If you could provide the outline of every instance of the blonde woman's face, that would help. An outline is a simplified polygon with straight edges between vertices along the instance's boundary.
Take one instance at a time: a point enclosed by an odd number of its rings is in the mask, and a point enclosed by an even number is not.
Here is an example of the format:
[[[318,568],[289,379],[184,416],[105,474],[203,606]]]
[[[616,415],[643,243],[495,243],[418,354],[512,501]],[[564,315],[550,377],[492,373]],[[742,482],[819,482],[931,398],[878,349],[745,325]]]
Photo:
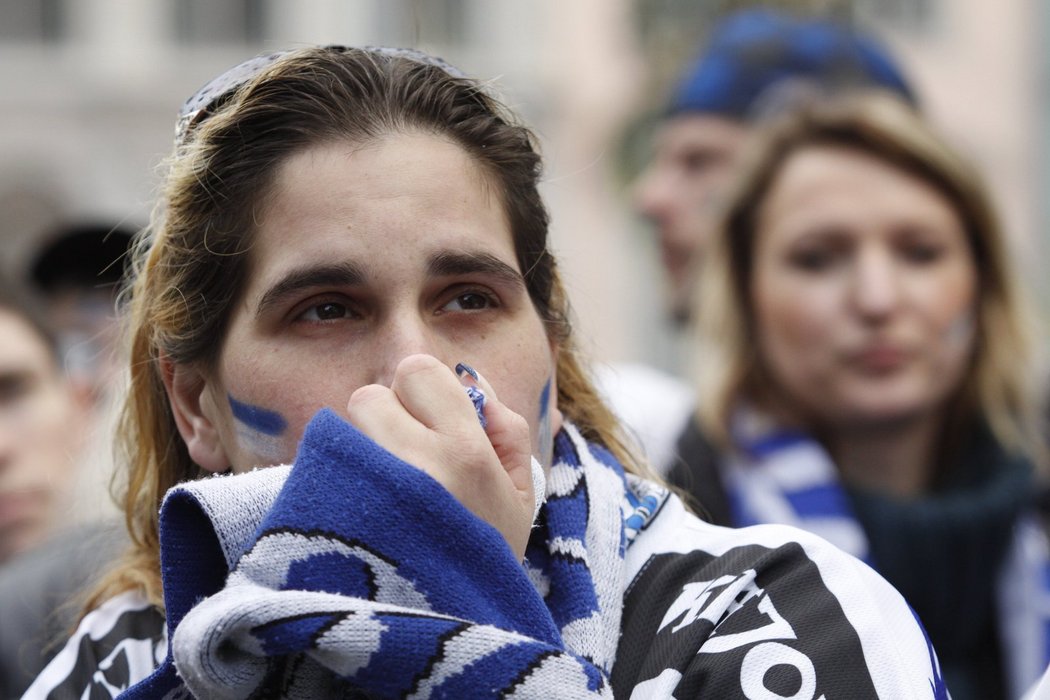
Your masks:
[[[543,459],[549,453],[556,388],[555,351],[526,289],[501,197],[469,155],[458,146],[431,134],[393,134],[361,146],[342,142],[318,146],[293,156],[279,168],[273,190],[262,211],[250,255],[249,278],[239,303],[235,304],[216,368],[200,396],[203,417],[217,432],[220,449],[235,472],[292,460],[306,423],[323,406],[345,415],[350,394],[367,383],[389,386],[400,361],[411,354],[429,354],[451,368],[462,362],[473,367],[492,385],[500,401],[529,422],[536,455]]]
[[[810,146],[797,151],[784,163],[758,215],[751,291],[760,356],[773,380],[775,394],[830,427],[861,427],[906,420],[939,409],[967,372],[974,345],[977,274],[974,259],[959,217],[946,198],[922,180],[857,150],[830,146]]]

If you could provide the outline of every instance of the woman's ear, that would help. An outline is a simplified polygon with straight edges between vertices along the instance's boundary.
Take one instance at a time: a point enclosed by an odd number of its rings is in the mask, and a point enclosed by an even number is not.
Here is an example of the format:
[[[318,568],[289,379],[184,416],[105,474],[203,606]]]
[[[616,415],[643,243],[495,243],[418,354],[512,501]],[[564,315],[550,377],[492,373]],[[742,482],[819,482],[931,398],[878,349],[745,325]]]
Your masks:
[[[198,368],[188,365],[175,363],[166,357],[161,357],[159,363],[162,377],[177,428],[193,461],[206,471],[219,472],[227,470],[231,464],[221,439],[213,403],[207,395],[207,380]]]

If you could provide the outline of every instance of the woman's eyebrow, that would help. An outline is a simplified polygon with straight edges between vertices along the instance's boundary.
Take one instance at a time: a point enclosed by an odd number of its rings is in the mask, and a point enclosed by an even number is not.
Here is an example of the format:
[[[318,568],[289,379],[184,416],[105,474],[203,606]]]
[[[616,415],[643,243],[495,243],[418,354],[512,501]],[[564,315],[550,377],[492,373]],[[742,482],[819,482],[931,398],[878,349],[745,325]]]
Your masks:
[[[354,262],[343,262],[345,263],[310,265],[290,270],[267,290],[261,297],[256,309],[256,316],[262,316],[271,308],[287,297],[303,290],[321,286],[359,286],[365,283],[366,276],[362,268]]]
[[[431,276],[449,276],[476,273],[481,273],[495,276],[504,282],[525,288],[525,283],[523,277],[519,271],[499,258],[489,253],[481,252],[463,252],[443,251],[430,257],[427,264],[427,273]]]

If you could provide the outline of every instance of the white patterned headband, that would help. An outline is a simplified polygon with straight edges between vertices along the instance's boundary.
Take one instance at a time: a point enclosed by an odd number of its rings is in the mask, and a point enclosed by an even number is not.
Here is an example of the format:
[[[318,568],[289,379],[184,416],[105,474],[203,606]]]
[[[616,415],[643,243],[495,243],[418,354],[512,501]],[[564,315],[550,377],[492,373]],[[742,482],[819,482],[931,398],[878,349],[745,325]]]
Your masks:
[[[251,58],[229,69],[207,83],[184,103],[180,110],[175,130],[175,141],[178,146],[184,144],[190,131],[218,109],[241,87],[260,74],[277,60],[294,52],[294,50],[284,50]],[[467,78],[464,73],[442,59],[415,49],[390,47],[349,47],[330,45],[321,48],[330,52],[362,51],[387,57],[402,58],[439,68],[454,78]]]

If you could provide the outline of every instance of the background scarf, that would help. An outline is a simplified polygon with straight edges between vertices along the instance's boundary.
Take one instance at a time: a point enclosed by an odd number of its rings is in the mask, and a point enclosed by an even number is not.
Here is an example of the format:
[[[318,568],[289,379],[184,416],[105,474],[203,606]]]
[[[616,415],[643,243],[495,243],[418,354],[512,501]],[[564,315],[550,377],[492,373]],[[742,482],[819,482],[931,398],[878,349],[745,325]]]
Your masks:
[[[819,535],[881,571],[918,609],[923,622],[931,632],[948,674],[954,640],[965,646],[962,636],[955,640],[951,632],[962,614],[971,626],[976,615],[995,616],[1009,697],[1016,697],[1037,680],[1050,661],[1050,551],[1046,533],[1031,510],[1024,510],[1025,490],[1031,491],[1030,468],[1005,454],[986,429],[976,430],[957,470],[961,479],[977,479],[980,471],[994,476],[927,499],[902,500],[871,493],[849,493],[839,479],[838,470],[822,445],[801,431],[785,429],[748,408],[737,412],[732,430],[737,453],[726,461],[724,477],[735,527],[761,523],[791,524]],[[864,527],[875,528],[884,552],[873,552]],[[923,578],[923,571],[945,581],[947,593]],[[976,583],[995,586],[994,594],[982,597]],[[965,677],[960,677],[953,692],[963,696]],[[985,599],[990,603],[989,610],[976,606]],[[939,601],[939,605],[923,605],[923,600]],[[949,596],[958,604],[951,606],[944,599]],[[903,569],[909,576],[894,575]],[[975,579],[973,567],[981,569]]]
[[[868,541],[863,530],[857,521],[848,497],[839,484],[837,468],[822,446],[803,432],[778,426],[751,410],[741,410],[734,416],[733,440],[739,451],[726,461],[724,475],[733,526],[740,527],[765,523],[789,524],[819,535],[836,546],[870,564]]]

